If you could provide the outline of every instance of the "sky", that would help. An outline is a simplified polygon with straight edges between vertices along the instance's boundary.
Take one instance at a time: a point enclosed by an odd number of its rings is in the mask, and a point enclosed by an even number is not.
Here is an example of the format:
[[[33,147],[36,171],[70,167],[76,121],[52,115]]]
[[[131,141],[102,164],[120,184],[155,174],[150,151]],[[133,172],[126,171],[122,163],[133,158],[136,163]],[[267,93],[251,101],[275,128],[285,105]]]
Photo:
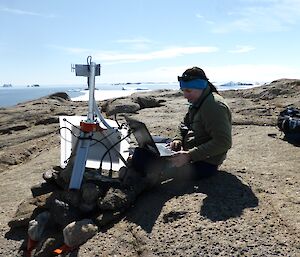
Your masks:
[[[71,64],[87,64],[87,56],[92,56],[92,61],[101,65],[101,76],[96,78],[96,83],[157,82],[176,82],[177,76],[182,74],[185,69],[195,66],[201,67],[211,82],[239,81],[244,82],[268,82],[282,78],[300,78],[300,0],[151,0],[8,0],[0,0],[0,84],[9,83],[15,85],[37,84],[44,85],[61,85],[86,83],[86,77],[77,77],[71,70]]]

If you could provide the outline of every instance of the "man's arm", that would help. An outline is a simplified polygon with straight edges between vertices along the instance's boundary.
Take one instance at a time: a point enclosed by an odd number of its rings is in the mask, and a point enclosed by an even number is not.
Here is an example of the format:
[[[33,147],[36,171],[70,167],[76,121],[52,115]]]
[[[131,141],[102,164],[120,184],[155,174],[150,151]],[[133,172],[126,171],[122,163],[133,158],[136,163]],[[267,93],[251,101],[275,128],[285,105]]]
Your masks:
[[[205,126],[211,138],[210,140],[205,143],[195,147],[189,150],[192,161],[199,161],[204,160],[210,157],[218,155],[226,152],[230,149],[232,144],[231,127],[231,117],[230,112],[225,104],[219,103],[219,105],[212,111],[211,115],[205,116]]]

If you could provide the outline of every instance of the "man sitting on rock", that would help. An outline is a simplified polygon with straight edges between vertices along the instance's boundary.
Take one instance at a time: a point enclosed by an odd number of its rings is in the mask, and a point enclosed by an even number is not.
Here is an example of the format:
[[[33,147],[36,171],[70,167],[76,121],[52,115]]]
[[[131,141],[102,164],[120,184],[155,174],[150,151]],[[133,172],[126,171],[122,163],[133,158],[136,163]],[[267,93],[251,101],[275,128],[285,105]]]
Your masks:
[[[231,113],[229,108],[222,96],[220,96],[216,88],[208,80],[203,70],[197,67],[193,67],[185,71],[182,76],[178,77],[179,84],[184,96],[188,101],[190,105],[187,113],[178,129],[177,136],[170,142],[170,148],[177,152],[169,158],[163,160],[157,157],[152,155],[145,149],[136,149],[132,162],[135,169],[139,171],[147,167],[147,171],[143,171],[154,184],[158,179],[158,175],[160,177],[159,181],[171,178],[182,180],[183,179],[190,179],[194,180],[209,177],[216,174],[219,167],[225,159],[227,151],[231,148],[232,143],[231,126]]]
[[[177,78],[184,96],[190,104],[188,112],[185,116],[176,136],[170,144],[170,148],[178,152],[171,157],[170,161],[176,167],[181,167],[188,166],[187,173],[182,176],[189,178],[198,179],[214,175],[217,171],[218,167],[225,160],[227,151],[231,148],[232,143],[231,128],[231,113],[229,108],[223,98],[219,95],[217,90],[208,80],[203,70],[197,67],[193,67],[185,71],[182,76]]]

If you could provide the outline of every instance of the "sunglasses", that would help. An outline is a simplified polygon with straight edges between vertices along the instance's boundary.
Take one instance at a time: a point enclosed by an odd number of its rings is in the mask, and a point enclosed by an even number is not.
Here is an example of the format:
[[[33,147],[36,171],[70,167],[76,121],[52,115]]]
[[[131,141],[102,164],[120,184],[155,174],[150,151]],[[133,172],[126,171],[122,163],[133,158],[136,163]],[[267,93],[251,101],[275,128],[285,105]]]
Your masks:
[[[178,81],[182,81],[186,82],[198,79],[202,79],[198,76],[178,76]]]
[[[180,90],[185,93],[190,93],[194,91],[191,89],[185,88]]]

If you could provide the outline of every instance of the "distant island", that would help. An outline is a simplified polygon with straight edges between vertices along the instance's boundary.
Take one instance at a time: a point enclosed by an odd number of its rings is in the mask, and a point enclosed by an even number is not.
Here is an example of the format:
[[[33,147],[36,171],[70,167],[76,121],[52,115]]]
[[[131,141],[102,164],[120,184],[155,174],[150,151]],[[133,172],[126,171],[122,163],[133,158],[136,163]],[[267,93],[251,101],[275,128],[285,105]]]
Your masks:
[[[219,85],[222,86],[232,86],[236,85],[249,86],[253,86],[253,83],[248,83],[236,82],[230,81],[230,82],[223,84]]]
[[[133,85],[148,84],[169,84],[178,83],[176,82],[156,82],[146,81],[144,82],[125,82],[115,83],[111,83],[111,85]]]
[[[38,84],[35,84],[31,85],[27,85],[27,87],[40,87],[40,85]]]
[[[125,82],[121,83],[113,83],[110,85],[139,85],[143,83],[141,82]]]
[[[12,87],[12,84],[3,84],[3,87]]]

